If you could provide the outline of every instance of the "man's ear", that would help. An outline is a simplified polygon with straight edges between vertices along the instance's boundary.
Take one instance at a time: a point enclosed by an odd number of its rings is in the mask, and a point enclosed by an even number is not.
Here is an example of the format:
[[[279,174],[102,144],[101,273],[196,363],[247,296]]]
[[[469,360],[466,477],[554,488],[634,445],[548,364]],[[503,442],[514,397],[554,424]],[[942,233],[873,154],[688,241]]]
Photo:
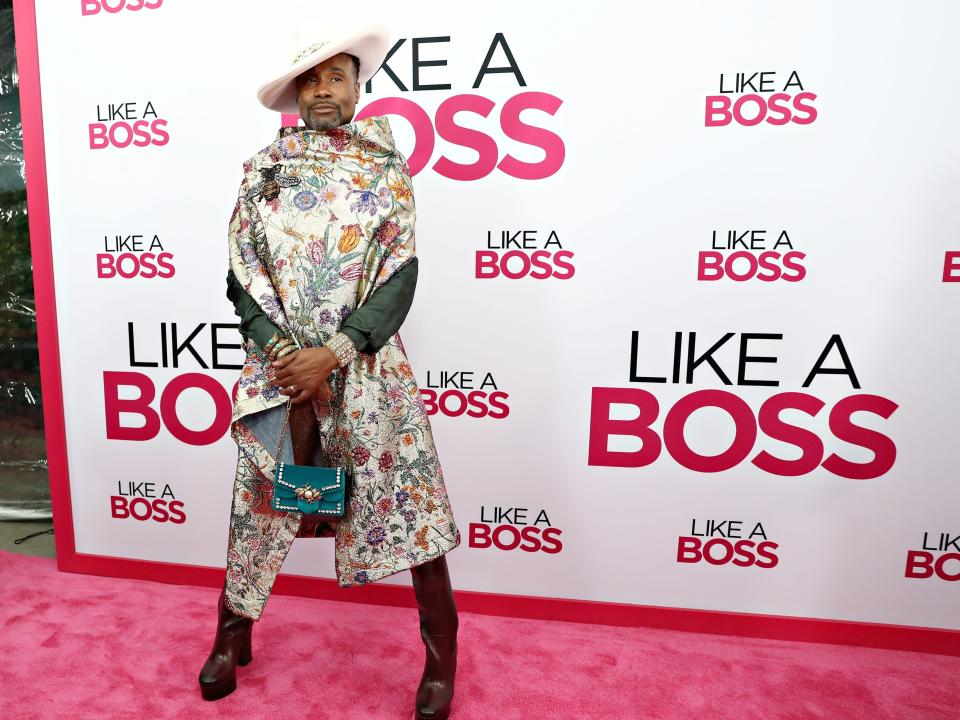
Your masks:
[[[360,83],[358,79],[355,84],[355,104],[359,102],[360,96]]]

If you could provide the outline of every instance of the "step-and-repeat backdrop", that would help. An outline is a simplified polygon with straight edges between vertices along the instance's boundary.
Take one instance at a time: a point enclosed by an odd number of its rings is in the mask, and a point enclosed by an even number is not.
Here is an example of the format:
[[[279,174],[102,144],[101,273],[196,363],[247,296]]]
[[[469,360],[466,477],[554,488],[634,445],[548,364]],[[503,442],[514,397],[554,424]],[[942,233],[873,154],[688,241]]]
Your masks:
[[[463,545],[449,557],[457,588],[488,592],[960,629],[960,489],[956,477],[960,350],[960,144],[956,141],[960,96],[950,90],[960,51],[953,36],[960,10],[950,2],[806,3],[801,10],[758,2],[592,3],[589,8],[495,0],[478,7],[441,2],[391,3],[373,0],[361,12],[393,29],[395,46],[358,105],[360,115],[387,115],[415,178],[420,277],[413,309],[401,331],[433,426]],[[319,12],[311,1],[39,0],[37,21],[55,287],[73,522],[77,553],[223,568],[236,449],[229,437],[230,397],[242,359],[233,308],[225,296],[228,223],[245,159],[272,141],[282,118],[258,105],[254,90],[289,54],[289,31]],[[331,540],[297,540],[283,571],[332,578]],[[348,20],[349,4],[325,9],[332,20]]]

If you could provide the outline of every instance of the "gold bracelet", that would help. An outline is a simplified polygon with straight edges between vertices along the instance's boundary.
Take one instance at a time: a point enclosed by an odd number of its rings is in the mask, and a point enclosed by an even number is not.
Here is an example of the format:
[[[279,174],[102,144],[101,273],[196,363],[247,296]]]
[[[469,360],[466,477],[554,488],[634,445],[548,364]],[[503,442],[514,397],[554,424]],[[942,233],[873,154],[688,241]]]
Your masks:
[[[273,361],[279,358],[281,353],[288,348],[295,347],[293,341],[286,337],[281,337],[275,342],[269,342],[264,348],[269,360]]]
[[[296,351],[296,346],[291,342],[287,344],[282,346],[280,350],[276,353],[276,357],[272,359],[277,360],[283,357]]]

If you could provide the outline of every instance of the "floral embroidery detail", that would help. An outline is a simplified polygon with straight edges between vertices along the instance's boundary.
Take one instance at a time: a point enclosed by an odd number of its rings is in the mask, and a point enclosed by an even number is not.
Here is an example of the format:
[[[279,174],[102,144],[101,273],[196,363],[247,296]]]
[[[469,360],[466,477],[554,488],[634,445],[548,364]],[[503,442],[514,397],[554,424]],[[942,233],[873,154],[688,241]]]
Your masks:
[[[315,240],[310,243],[308,247],[308,254],[311,261],[316,265],[320,265],[323,263],[325,255],[325,248],[323,243]]]
[[[355,465],[362,466],[369,460],[370,456],[369,450],[362,446],[357,446],[352,451],[353,460]]]
[[[319,203],[326,205],[332,203],[337,200],[337,190],[335,184],[329,184],[318,191],[317,196]]]
[[[402,230],[398,224],[391,221],[385,221],[378,230],[375,236],[380,244],[384,247],[389,247],[399,235]]]
[[[386,529],[382,526],[377,526],[368,531],[366,538],[367,543],[374,546],[378,545],[384,541],[387,536]]]
[[[243,242],[240,246],[241,255],[246,263],[251,266],[256,266],[260,262],[252,242]]]
[[[402,183],[398,182],[387,186],[397,200],[402,201],[408,200],[412,198],[412,194],[408,186]]]
[[[295,134],[290,134],[279,141],[280,152],[283,157],[287,159],[291,159],[299,157],[303,151],[303,144],[299,136]]]
[[[351,139],[351,135],[341,127],[332,129],[327,133],[328,139],[335,150],[342,152],[344,151],[349,147]]]
[[[359,214],[365,212],[374,217],[380,209],[390,208],[390,204],[389,200],[390,194],[388,188],[381,188],[377,193],[367,190],[352,191],[358,197],[353,204],[351,204],[350,209]]]
[[[394,459],[390,452],[385,452],[379,457],[378,464],[381,471],[386,471],[390,469],[393,465]]]
[[[429,526],[424,526],[415,532],[415,545],[420,548],[425,550],[429,550],[429,546],[426,540],[426,535],[429,530]]]
[[[311,190],[303,190],[296,194],[294,198],[294,205],[300,210],[305,212],[310,210],[317,205],[317,197]]]
[[[268,294],[264,294],[260,296],[259,301],[260,305],[271,318],[276,318],[283,315],[283,310],[278,299]]]
[[[362,263],[359,262],[342,269],[340,273],[341,278],[348,280],[357,280],[362,274]]]
[[[354,249],[358,244],[363,234],[362,228],[357,224],[352,224],[344,227],[337,245],[338,249],[340,253],[348,253]]]

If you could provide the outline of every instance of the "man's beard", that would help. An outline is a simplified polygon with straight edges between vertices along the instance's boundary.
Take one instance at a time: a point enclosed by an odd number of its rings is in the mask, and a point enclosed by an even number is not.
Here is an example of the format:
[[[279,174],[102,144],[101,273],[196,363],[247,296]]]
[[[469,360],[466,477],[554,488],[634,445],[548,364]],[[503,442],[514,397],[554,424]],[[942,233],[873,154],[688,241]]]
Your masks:
[[[307,116],[304,120],[305,126],[311,130],[323,130],[337,127],[342,124],[342,115],[339,107],[330,103],[319,103],[310,107]],[[335,112],[329,115],[317,117],[312,112],[313,108],[318,106],[331,107]]]

